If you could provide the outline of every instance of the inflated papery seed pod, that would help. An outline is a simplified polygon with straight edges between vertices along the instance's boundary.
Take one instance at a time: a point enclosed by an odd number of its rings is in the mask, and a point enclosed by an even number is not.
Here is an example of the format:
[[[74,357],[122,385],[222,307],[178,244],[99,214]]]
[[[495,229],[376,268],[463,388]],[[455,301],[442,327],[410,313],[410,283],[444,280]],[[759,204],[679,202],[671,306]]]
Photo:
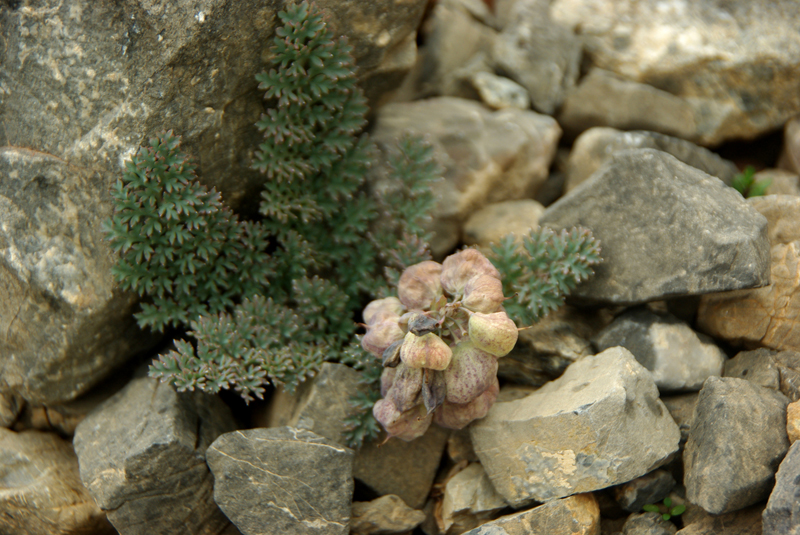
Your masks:
[[[469,338],[476,347],[497,357],[505,356],[512,350],[518,339],[518,330],[515,324],[503,310],[492,314],[474,313],[470,315],[468,326],[469,330]]]
[[[444,370],[449,366],[452,355],[452,350],[440,337],[433,333],[426,334],[422,336],[418,336],[410,332],[405,335],[400,355],[403,363],[412,368],[429,368],[435,370]]]
[[[382,357],[385,350],[395,342],[403,339],[404,333],[396,321],[390,320],[387,320],[370,325],[367,325],[367,332],[361,340],[361,344],[364,349],[377,357]]]
[[[445,401],[441,407],[434,413],[434,421],[440,426],[452,429],[461,429],[476,419],[485,417],[495,401],[499,392],[499,383],[496,377],[487,389],[471,402],[466,404],[455,404]]]
[[[441,280],[441,284],[444,290],[451,296],[462,295],[467,284],[471,279],[483,275],[488,275],[500,280],[501,277],[498,271],[484,255],[475,249],[467,249],[450,256],[445,259],[442,265]]]
[[[469,340],[463,340],[453,348],[453,354],[450,366],[443,373],[446,386],[446,401],[452,404],[465,404],[471,402],[483,393],[495,381],[498,367],[497,359],[492,355],[479,349]]]
[[[392,387],[397,370],[396,366],[395,368],[384,368],[381,375],[380,383],[380,387],[381,397],[386,397],[389,390]]]
[[[377,421],[380,422],[390,437],[395,437],[406,441],[410,441],[423,435],[430,425],[433,418],[433,414],[427,414],[424,405],[420,404],[405,412],[401,412],[396,408],[392,402],[386,399],[381,399],[373,406],[373,414]]]
[[[464,296],[461,302],[462,306],[474,312],[487,313],[494,313],[500,308],[505,298],[503,294],[502,283],[500,279],[490,275],[482,275],[471,279],[465,284],[464,292]]]
[[[399,279],[398,288],[398,296],[401,303],[408,309],[428,309],[431,304],[442,296],[441,274],[442,268],[441,264],[433,261],[425,261],[406,268]]]
[[[424,370],[413,368],[400,364],[398,367],[391,387],[386,394],[385,398],[392,402],[397,409],[401,412],[408,410],[421,403],[421,392],[423,385]]]
[[[363,312],[363,318],[365,323],[369,325],[388,320],[397,320],[401,315],[405,313],[405,309],[400,301],[397,297],[387,297],[387,298],[375,300],[369,303]]]

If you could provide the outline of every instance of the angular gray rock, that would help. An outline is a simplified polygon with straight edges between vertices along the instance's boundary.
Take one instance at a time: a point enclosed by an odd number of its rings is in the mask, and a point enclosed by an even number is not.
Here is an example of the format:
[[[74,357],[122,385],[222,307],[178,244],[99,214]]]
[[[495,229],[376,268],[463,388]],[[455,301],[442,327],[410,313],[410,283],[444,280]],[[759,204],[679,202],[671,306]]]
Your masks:
[[[513,234],[520,238],[538,227],[538,220],[544,211],[544,206],[532,199],[518,199],[488,204],[471,215],[464,224],[462,241],[468,245],[476,245],[481,249],[489,250],[492,244],[498,244],[502,238],[509,234]]]
[[[530,108],[530,97],[526,89],[510,79],[488,72],[481,71],[473,74],[469,77],[469,81],[475,89],[482,101],[489,107],[494,109],[515,108],[524,110]]]
[[[532,500],[545,501],[617,485],[645,474],[665,463],[677,450],[680,437],[679,429],[660,400],[651,374],[635,360],[628,350],[618,347],[590,357],[586,357],[571,365],[560,378],[545,385],[527,397],[506,403],[496,403],[485,418],[473,423],[471,433],[475,450],[497,491],[513,506],[517,507]]]
[[[714,515],[738,510],[766,499],[774,483],[774,475],[789,446],[786,430],[786,407],[789,400],[780,393],[754,384],[742,379],[710,377],[700,392],[690,433],[684,452],[684,483],[688,500]]]
[[[691,295],[763,286],[769,283],[770,256],[766,219],[746,203],[740,194],[717,179],[663,152],[651,149],[618,151],[588,180],[547,208],[539,223],[557,229],[581,225],[589,228],[601,243],[603,262],[595,268],[594,277],[576,288],[572,295],[585,300],[616,304],[636,304],[672,296]]]
[[[614,488],[614,496],[617,502],[624,510],[634,513],[641,513],[643,505],[660,503],[667,496],[677,483],[671,474],[665,470],[659,469],[625,483]]]
[[[658,315],[642,307],[629,310],[619,316],[592,340],[599,352],[618,345],[627,348],[641,364],[653,374],[653,379],[661,392],[699,391],[707,377],[722,375],[723,367],[727,358],[723,352],[709,337],[695,332],[686,324],[670,314]]]
[[[352,514],[350,522],[351,535],[387,535],[406,532],[415,528],[425,520],[425,514],[421,511],[409,508],[397,495],[386,495],[369,502],[353,502],[352,507]]]
[[[68,535],[77,534],[110,535],[116,533],[103,512],[81,482],[78,469],[78,462],[71,444],[55,435],[38,431],[26,431],[19,433],[0,427],[0,532],[8,534],[47,535]]]
[[[286,427],[276,428],[257,428],[223,434],[214,441],[206,452],[206,459],[214,477],[214,500],[244,535],[271,535],[277,533],[288,535],[346,535],[349,531],[353,485],[352,471],[353,451],[307,430]]]
[[[188,532],[200,535],[235,534],[228,520],[215,504],[213,498],[213,478],[205,461],[206,448],[222,433],[234,429],[234,421],[228,408],[216,397],[198,392],[177,394],[173,388],[146,376],[134,380],[88,415],[77,427],[73,442],[79,460],[81,480],[121,535],[167,534]]]
[[[751,507],[730,513],[719,515],[713,515],[706,513],[700,508],[695,508],[699,511],[690,515],[691,507],[682,517],[685,527],[679,531],[676,535],[762,535],[762,512],[764,508],[763,503]]]
[[[395,146],[397,138],[404,132],[428,135],[436,156],[444,167],[443,180],[432,187],[437,200],[432,228],[436,232],[430,246],[434,256],[447,254],[460,241],[462,224],[476,211],[488,203],[533,197],[546,180],[561,131],[553,118],[525,110],[509,109],[493,111],[477,102],[449,97],[440,97],[414,102],[389,104],[380,109],[376,117],[372,138],[385,154]],[[385,191],[392,186],[382,166],[375,166],[372,179],[377,191]]]
[[[307,430],[342,445],[346,445],[344,434],[344,420],[351,414],[350,398],[364,388],[359,383],[359,373],[352,368],[341,364],[326,362],[312,379],[301,384],[293,396],[281,389],[273,396],[269,405],[269,410],[264,427],[278,427],[287,426]]]
[[[568,158],[565,190],[569,191],[588,178],[614,153],[621,150],[641,148],[652,148],[668,153],[685,163],[721,180],[730,186],[734,176],[739,172],[735,164],[722,158],[713,152],[683,139],[649,131],[621,131],[613,128],[596,127],[585,131],[576,139]]]
[[[509,10],[508,22],[495,40],[491,54],[495,69],[505,74],[521,84],[528,92],[534,109],[551,116],[560,106],[567,90],[573,86],[578,78],[582,48],[581,43],[571,29],[552,19],[549,12],[550,2],[539,0],[517,0]]]
[[[638,82],[681,100],[692,113],[689,117],[677,116],[673,122],[685,121],[684,134],[678,136],[712,146],[728,139],[749,139],[778,128],[800,111],[800,82],[795,74],[800,64],[800,38],[796,30],[800,15],[800,5],[792,0],[782,0],[761,4],[738,0],[721,3],[711,0],[702,0],[666,4],[659,0],[627,0],[599,2],[592,0],[554,0],[550,9],[553,19],[576,31],[585,42],[587,53],[585,67],[605,69],[627,80]],[[674,110],[662,107],[638,108],[640,118],[669,118]],[[623,111],[631,103],[619,95],[605,95],[610,105]]]
[[[688,438],[694,416],[695,407],[697,403],[698,396],[698,392],[667,396],[662,396],[662,400],[676,423],[679,427],[681,434],[681,445],[683,446]]]
[[[539,533],[551,535],[600,535],[600,509],[593,494],[587,493],[556,500],[525,511],[505,516],[469,531],[464,535],[527,535],[533,533]]]
[[[763,513],[763,535],[795,535],[800,534],[800,443],[795,442],[789,449],[776,474],[775,484]]]
[[[353,476],[365,484],[379,495],[394,494],[398,496],[409,506],[417,510],[424,506],[440,464],[450,432],[433,424],[424,435],[408,443],[398,439],[393,439],[383,444],[386,437],[384,432],[375,440],[365,444],[356,452],[353,467]]]
[[[471,463],[465,468],[451,477],[445,485],[441,514],[445,533],[462,533],[478,526],[497,516],[499,512],[509,506],[504,499],[498,494],[484,470],[479,463]]]
[[[800,352],[794,351],[777,351],[764,348],[760,348],[755,350],[739,352],[735,357],[726,362],[723,376],[744,379],[761,386],[781,391],[792,403],[800,399]]]
[[[647,513],[635,514],[630,515],[623,526],[622,535],[674,535],[678,532],[676,525],[668,521],[664,521],[659,513],[651,512],[645,512]]]

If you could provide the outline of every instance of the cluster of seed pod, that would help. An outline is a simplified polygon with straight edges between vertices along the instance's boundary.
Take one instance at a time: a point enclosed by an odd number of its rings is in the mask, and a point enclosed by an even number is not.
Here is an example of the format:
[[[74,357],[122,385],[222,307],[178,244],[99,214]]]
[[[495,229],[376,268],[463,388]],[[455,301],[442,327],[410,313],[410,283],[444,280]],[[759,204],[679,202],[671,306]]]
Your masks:
[[[372,301],[362,313],[368,330],[362,341],[363,348],[382,359],[384,369],[381,379],[381,399],[374,405],[373,413],[389,435],[409,441],[422,435],[433,421],[446,428],[461,429],[474,420],[485,416],[498,394],[497,359],[507,354],[515,346],[519,330],[503,309],[504,296],[499,272],[484,255],[474,249],[467,249],[445,259],[443,263],[425,261],[407,268],[399,280],[397,296]]]

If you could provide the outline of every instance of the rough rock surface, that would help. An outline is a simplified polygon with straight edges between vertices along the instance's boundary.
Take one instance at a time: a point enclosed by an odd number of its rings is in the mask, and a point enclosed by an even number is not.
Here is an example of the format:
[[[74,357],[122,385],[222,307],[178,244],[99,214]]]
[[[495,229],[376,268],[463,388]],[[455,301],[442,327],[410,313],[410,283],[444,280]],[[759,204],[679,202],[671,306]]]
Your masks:
[[[68,535],[75,534],[112,535],[115,531],[80,480],[77,459],[70,443],[53,434],[36,431],[15,432],[0,427],[0,532],[10,534],[43,535]]]
[[[666,497],[675,486],[676,482],[672,475],[665,470],[659,469],[625,483],[614,488],[614,496],[618,504],[626,511],[636,513],[641,512],[644,505],[659,503]]]
[[[480,72],[473,73],[469,78],[469,80],[483,103],[494,109],[514,108],[526,110],[530,107],[530,98],[526,89],[510,79],[488,72]]]
[[[214,475],[214,500],[244,535],[271,535],[277,533],[288,535],[344,535],[348,534],[353,488],[352,469],[353,451],[309,431],[287,427],[275,428],[257,428],[223,434],[214,441],[206,452],[207,463]]]
[[[726,362],[723,375],[747,380],[755,384],[780,391],[792,401],[800,400],[800,353],[793,351],[777,351],[763,348],[750,351],[741,351],[733,358]]]
[[[635,514],[630,515],[623,526],[622,535],[674,535],[677,531],[677,527],[671,522],[665,522],[662,518],[660,514],[653,512],[645,512],[647,513]]]
[[[386,437],[383,433],[374,441],[365,444],[356,452],[353,467],[353,476],[368,486],[379,495],[394,494],[400,497],[406,504],[415,509],[421,508],[425,503],[437,472],[450,432],[433,424],[423,436],[407,443],[399,439],[393,439],[383,444]]]
[[[533,197],[546,179],[561,131],[554,119],[531,111],[512,109],[493,111],[476,102],[448,97],[442,97],[407,103],[388,104],[378,112],[372,138],[386,152],[394,145],[398,136],[407,131],[427,135],[434,146],[436,156],[444,167],[444,180],[432,186],[437,199],[432,227],[436,234],[430,245],[435,256],[446,254],[459,242],[463,222],[477,210],[492,202]],[[374,179],[380,189],[385,180],[380,169],[376,169]]]
[[[649,131],[630,131],[624,132],[613,128],[597,127],[583,132],[575,141],[567,162],[567,175],[564,190],[569,191],[588,178],[614,153],[621,150],[641,148],[657,149],[672,155],[681,161],[729,184],[739,171],[733,163],[708,150],[686,140]]]
[[[482,466],[478,463],[472,463],[449,479],[445,486],[442,507],[442,517],[445,532],[453,532],[462,533],[488,521],[500,511],[508,506],[504,499],[497,493]]]
[[[144,377],[132,380],[128,386],[98,407],[77,426],[73,443],[79,460],[81,480],[117,530],[123,535],[188,532],[200,535],[214,535],[230,532],[231,524],[215,504],[212,496],[213,478],[205,461],[206,448],[222,433],[233,429],[233,418],[228,408],[216,397],[200,393],[177,394],[174,389],[151,378]]]
[[[699,394],[694,420],[684,452],[684,481],[687,499],[712,514],[732,512],[766,499],[774,483],[774,475],[789,446],[785,428],[788,399],[780,393],[740,379],[710,377]]]
[[[386,535],[405,532],[413,529],[425,520],[425,514],[421,511],[409,508],[397,495],[386,495],[369,502],[353,502],[352,507],[350,527],[352,535]]]
[[[677,451],[681,433],[661,401],[650,373],[635,360],[628,350],[617,347],[573,363],[560,378],[547,384],[525,398],[505,403],[496,403],[485,418],[472,424],[472,437],[475,450],[497,491],[513,506],[518,507],[530,500],[543,501],[595,490],[622,483],[645,474],[664,463]]]
[[[678,531],[677,535],[762,535],[762,513],[764,506],[760,504],[738,511],[720,515],[713,515],[701,512],[693,516],[690,520],[687,516],[688,512],[683,516],[685,527]]]
[[[641,364],[653,374],[653,379],[661,391],[698,391],[709,376],[721,376],[727,358],[721,349],[707,336],[697,334],[685,323],[670,315],[658,315],[645,308],[634,308],[619,316],[605,329],[598,334],[593,340],[599,352],[618,345],[627,348]]]
[[[752,199],[747,202],[767,218],[771,248],[770,255],[770,286],[761,288],[703,296],[698,309],[697,327],[709,334],[732,343],[778,349],[800,350],[800,329],[796,329],[800,313],[800,203],[800,198],[781,195],[771,195]]]
[[[695,408],[698,396],[697,391],[692,393],[669,396],[665,396],[661,398],[676,423],[679,427],[681,434],[681,445],[686,444],[693,421]]]
[[[532,199],[521,199],[494,203],[489,204],[473,213],[464,224],[462,241],[467,245],[475,245],[485,250],[489,250],[491,245],[499,243],[502,238],[509,234],[521,237],[538,228],[538,221],[545,209],[541,204]]]
[[[679,295],[691,295],[762,286],[769,283],[769,248],[766,219],[745,202],[740,194],[717,179],[662,152],[650,148],[615,152],[604,166],[578,187],[547,208],[539,223],[543,226],[566,228],[581,225],[589,228],[601,243],[603,262],[595,268],[594,277],[576,288],[572,295],[578,298],[616,304],[633,304]]]
[[[787,435],[791,444],[793,444],[798,440],[800,440],[800,402],[796,401],[791,403],[787,406]]]
[[[580,494],[553,501],[525,511],[502,517],[469,531],[464,535],[526,535],[532,533],[546,533],[550,535],[600,535],[600,511],[595,497],[591,494]]]
[[[763,5],[743,0],[721,3],[710,0],[663,2],[659,0],[596,1],[592,0],[556,0],[550,5],[551,17],[579,33],[586,44],[587,64],[613,72],[627,80],[646,84],[686,102],[692,112],[692,133],[679,136],[705,144],[717,144],[728,139],[751,138],[779,127],[800,111],[800,82],[796,76],[800,61],[800,37],[796,30],[800,15],[800,5],[792,0],[779,0]],[[670,114],[666,109],[653,108],[643,111],[652,116]],[[610,98],[620,109],[629,106],[626,99]]]
[[[763,535],[794,535],[800,532],[800,444],[795,443],[790,447],[777,472],[775,480],[775,485],[770,495],[766,508],[763,513]]]
[[[346,445],[344,434],[344,420],[351,413],[350,398],[360,390],[359,373],[350,367],[335,363],[324,363],[314,378],[301,384],[292,396],[281,389],[273,397],[269,406],[270,413],[267,417],[266,427],[279,427],[286,426],[305,429],[342,445]]]

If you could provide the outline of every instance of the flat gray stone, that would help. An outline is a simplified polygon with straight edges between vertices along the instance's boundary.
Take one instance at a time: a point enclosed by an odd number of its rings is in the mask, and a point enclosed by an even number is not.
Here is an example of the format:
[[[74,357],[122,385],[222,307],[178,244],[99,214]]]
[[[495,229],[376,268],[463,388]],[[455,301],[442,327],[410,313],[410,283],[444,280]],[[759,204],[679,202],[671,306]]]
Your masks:
[[[699,391],[707,377],[721,375],[727,357],[711,338],[693,331],[688,325],[669,314],[659,315],[645,308],[637,308],[628,311],[619,316],[592,340],[600,352],[616,345],[627,348],[641,364],[653,374],[653,379],[661,392]]]
[[[497,491],[513,506],[517,507],[532,500],[545,501],[620,484],[645,474],[665,463],[678,449],[680,432],[661,401],[651,375],[626,349],[617,346],[595,356],[584,358],[568,367],[562,376],[521,399],[496,403],[485,418],[473,423],[471,432],[475,450]]]
[[[763,513],[763,535],[797,535],[800,531],[800,442],[795,442],[789,449],[776,474],[775,485],[770,495],[766,508]]]
[[[353,451],[309,431],[287,427],[275,428],[257,428],[223,434],[216,439],[206,452],[207,463],[214,475],[214,500],[244,535],[271,535],[277,533],[288,535],[344,535],[348,534],[353,488],[352,469]]]
[[[747,203],[740,194],[717,179],[663,152],[651,149],[618,151],[590,178],[549,207],[539,221],[540,225],[561,229],[579,225],[589,228],[601,243],[603,262],[595,267],[594,277],[578,286],[570,295],[584,300],[613,304],[634,304],[676,296],[692,295],[763,286],[769,283],[770,254],[766,219]]]
[[[700,392],[690,433],[684,452],[684,481],[687,499],[712,514],[726,513],[742,509],[767,498],[774,483],[774,475],[789,446],[786,430],[786,408],[789,400],[782,394],[741,379],[710,377]]]
[[[528,535],[532,533],[539,533],[551,535],[597,535],[600,531],[600,512],[598,504],[595,498],[592,494],[587,493],[556,500],[525,511],[505,516],[469,531],[464,535]]]
[[[219,398],[198,392],[177,394],[173,388],[147,376],[136,379],[89,414],[77,427],[73,441],[79,462],[81,479],[97,503],[107,514],[110,521],[121,535],[142,535],[180,533],[186,532],[201,535],[217,535],[231,529],[230,522],[215,504],[213,498],[213,479],[205,460],[206,448],[222,433],[234,429],[233,418],[228,408]]]

